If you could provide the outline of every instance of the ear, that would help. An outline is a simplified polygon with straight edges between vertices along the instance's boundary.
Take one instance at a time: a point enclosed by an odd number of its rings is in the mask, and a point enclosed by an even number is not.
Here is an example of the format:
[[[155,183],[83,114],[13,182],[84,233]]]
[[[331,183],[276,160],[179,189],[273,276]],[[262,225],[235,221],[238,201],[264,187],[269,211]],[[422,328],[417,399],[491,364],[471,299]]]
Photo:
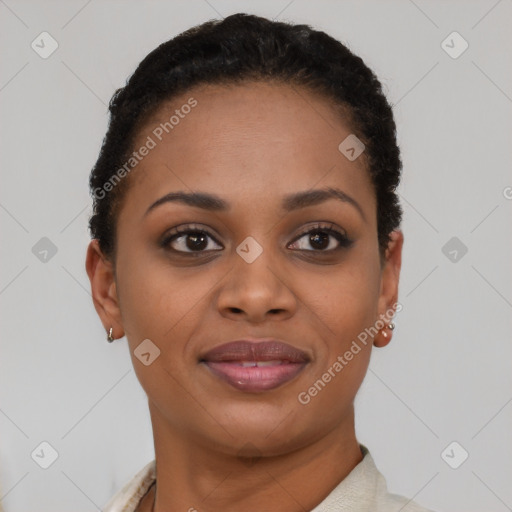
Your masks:
[[[385,252],[383,267],[381,273],[381,282],[380,293],[378,303],[378,309],[379,319],[383,318],[386,324],[382,330],[375,336],[373,344],[377,347],[384,347],[391,341],[392,331],[386,327],[391,320],[388,314],[398,300],[398,291],[402,252],[404,237],[401,230],[395,230],[390,235],[391,239]],[[384,337],[383,333],[387,334]]]
[[[91,290],[94,306],[107,333],[112,326],[113,332],[112,334],[115,339],[122,337],[124,334],[116,287],[115,276],[113,265],[103,254],[99,246],[98,240],[94,239],[90,243],[87,249],[86,260],[86,269],[91,285]]]

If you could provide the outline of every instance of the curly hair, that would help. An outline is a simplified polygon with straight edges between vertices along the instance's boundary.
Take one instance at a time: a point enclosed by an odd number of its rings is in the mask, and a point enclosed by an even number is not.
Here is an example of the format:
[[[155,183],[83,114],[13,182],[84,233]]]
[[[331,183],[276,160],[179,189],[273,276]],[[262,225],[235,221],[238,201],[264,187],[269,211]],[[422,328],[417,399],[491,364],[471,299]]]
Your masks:
[[[376,76],[363,61],[338,40],[307,25],[273,21],[254,15],[238,13],[221,20],[211,20],[191,28],[158,46],[145,57],[123,87],[116,90],[109,104],[110,117],[109,124],[98,158],[91,172],[89,183],[93,201],[93,212],[89,220],[89,229],[92,237],[96,238],[104,255],[115,260],[116,246],[116,220],[130,180],[126,178],[107,190],[105,186],[128,158],[139,129],[158,109],[163,103],[200,84],[240,84],[246,81],[277,81],[302,87],[318,93],[349,115],[351,131],[365,144],[365,158],[376,196],[379,250],[382,256],[390,240],[390,233],[399,226],[403,213],[395,190],[399,183],[402,165],[396,138],[396,127],[391,107]]]

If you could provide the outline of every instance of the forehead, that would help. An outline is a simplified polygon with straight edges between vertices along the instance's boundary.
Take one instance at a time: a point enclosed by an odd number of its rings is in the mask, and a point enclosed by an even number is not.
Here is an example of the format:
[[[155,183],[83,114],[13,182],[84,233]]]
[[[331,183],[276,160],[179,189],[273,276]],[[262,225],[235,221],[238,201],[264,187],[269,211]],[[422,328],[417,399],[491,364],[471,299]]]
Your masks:
[[[227,158],[235,153],[240,160],[246,151],[249,159],[252,151],[260,149],[264,143],[274,157],[279,153],[283,159],[289,159],[300,152],[315,157],[324,152],[326,158],[339,156],[338,145],[351,131],[347,113],[340,114],[340,107],[324,97],[298,86],[276,82],[248,82],[237,85],[202,85],[192,88],[188,92],[162,104],[140,132],[142,138],[150,134],[169,149],[191,151],[199,158],[215,156],[217,161],[225,153]],[[363,167],[362,158],[356,165]],[[262,152],[261,159],[266,157]]]
[[[349,121],[331,101],[306,89],[288,84],[261,82],[250,82],[236,85],[200,85],[161,105],[139,132],[134,145],[135,150],[151,141],[152,148],[143,158],[130,178],[136,186],[131,188],[131,194],[136,193],[143,204],[173,190],[199,190],[221,194],[234,194],[248,201],[260,199],[268,203],[269,198],[312,188],[316,185],[343,187],[349,194],[359,196],[362,202],[374,201],[364,153],[354,161],[349,161],[338,149],[339,144],[352,133]]]

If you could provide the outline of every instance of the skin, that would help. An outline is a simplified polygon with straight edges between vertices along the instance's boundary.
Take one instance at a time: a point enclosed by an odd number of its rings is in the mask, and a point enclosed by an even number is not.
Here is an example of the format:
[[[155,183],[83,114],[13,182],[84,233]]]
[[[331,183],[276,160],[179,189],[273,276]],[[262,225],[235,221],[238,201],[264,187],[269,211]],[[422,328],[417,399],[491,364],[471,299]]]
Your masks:
[[[285,512],[309,510],[320,503],[363,458],[355,435],[353,401],[368,368],[372,346],[383,347],[392,339],[389,328],[378,333],[306,406],[296,397],[312,386],[361,333],[397,302],[403,233],[395,230],[382,262],[379,256],[375,193],[366,168],[365,154],[350,162],[337,147],[351,132],[348,121],[335,112],[328,100],[304,89],[276,83],[246,83],[238,86],[198,86],[163,106],[140,132],[134,147],[139,148],[156,127],[193,96],[199,103],[132,171],[131,180],[117,223],[117,255],[114,263],[102,254],[95,239],[89,244],[86,261],[95,307],[107,332],[112,325],[115,339],[126,334],[136,375],[147,395],[155,442],[157,483],[143,499],[137,511],[243,511],[279,510]],[[273,390],[254,394],[239,391],[211,374],[198,360],[201,354],[217,345],[246,336],[278,338],[306,352],[312,360],[296,378]],[[285,214],[280,208],[283,195],[327,187],[338,187],[358,202],[364,215],[351,204],[332,199]],[[170,192],[194,190],[219,195],[232,205],[228,212],[211,212],[179,203],[166,203],[145,214],[151,203]],[[206,252],[193,259],[185,236],[171,243],[174,249],[189,252],[178,254],[157,245],[167,230],[190,223],[211,232]],[[301,232],[319,222],[347,234],[354,244],[326,255]],[[236,247],[250,235],[262,246],[263,253],[250,265],[236,253]],[[146,367],[133,353],[144,339],[149,339],[161,350],[159,357]],[[340,245],[331,235],[328,249]]]

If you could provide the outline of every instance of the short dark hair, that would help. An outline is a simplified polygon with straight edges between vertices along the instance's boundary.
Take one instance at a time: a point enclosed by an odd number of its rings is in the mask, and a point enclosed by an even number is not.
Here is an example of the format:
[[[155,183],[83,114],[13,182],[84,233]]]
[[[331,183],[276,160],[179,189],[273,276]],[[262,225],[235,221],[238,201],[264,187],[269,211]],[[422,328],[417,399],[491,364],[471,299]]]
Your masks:
[[[211,20],[191,28],[160,45],[145,57],[123,87],[115,91],[109,105],[110,121],[98,158],[91,172],[89,183],[93,201],[93,213],[89,221],[91,237],[98,239],[101,250],[107,257],[115,259],[116,247],[116,221],[129,180],[124,178],[106,194],[104,186],[127,160],[133,149],[134,140],[141,126],[164,103],[198,84],[235,84],[247,81],[278,81],[307,88],[324,96],[348,115],[350,129],[365,145],[365,157],[376,195],[377,211],[378,239],[381,257],[390,240],[390,233],[401,224],[402,210],[395,190],[399,183],[402,165],[396,138],[396,128],[391,106],[386,99],[379,80],[363,61],[338,40],[307,25],[273,21],[254,15],[238,13],[221,20]]]

